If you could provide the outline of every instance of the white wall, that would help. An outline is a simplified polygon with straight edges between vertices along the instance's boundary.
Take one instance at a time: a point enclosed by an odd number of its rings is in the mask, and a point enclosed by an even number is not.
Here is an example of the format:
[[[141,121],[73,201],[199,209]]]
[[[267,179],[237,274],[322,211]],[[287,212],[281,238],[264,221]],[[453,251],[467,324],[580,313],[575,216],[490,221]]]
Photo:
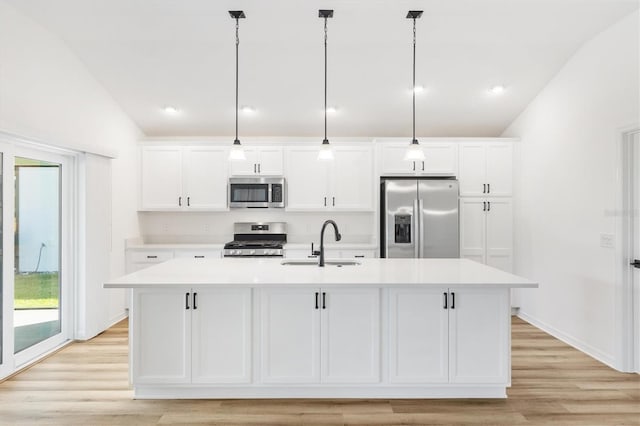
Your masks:
[[[539,281],[540,289],[515,291],[515,304],[519,306],[523,317],[597,358],[611,365],[615,364],[615,278],[614,249],[600,247],[600,233],[613,234],[615,230],[615,194],[617,167],[616,153],[619,128],[639,122],[639,34],[638,25],[640,17],[636,11],[584,44],[506,131],[502,136],[521,137],[522,143],[516,145],[514,205],[515,223],[515,273]]]
[[[0,0],[0,130],[41,141],[48,144],[80,151],[114,154],[118,158],[112,161],[113,191],[112,209],[113,216],[110,274],[116,276],[124,273],[124,239],[138,235],[136,210],[137,206],[136,181],[136,141],[141,137],[141,133],[106,91],[87,70],[84,65],[65,44],[35,22],[21,14],[5,2]],[[109,303],[109,317],[114,319],[124,312],[124,293],[110,290],[109,300],[91,300],[97,304]],[[95,182],[88,191],[97,193],[110,191],[111,185],[107,182]],[[94,280],[90,285],[94,286],[102,284]]]

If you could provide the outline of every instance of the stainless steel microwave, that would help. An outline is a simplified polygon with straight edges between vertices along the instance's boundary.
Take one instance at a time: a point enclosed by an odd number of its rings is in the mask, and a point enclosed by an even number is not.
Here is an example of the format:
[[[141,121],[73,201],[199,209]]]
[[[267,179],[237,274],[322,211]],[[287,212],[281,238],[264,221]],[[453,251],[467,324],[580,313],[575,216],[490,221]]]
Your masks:
[[[240,178],[229,178],[229,189],[228,191],[230,208],[285,208],[285,177],[242,177]]]

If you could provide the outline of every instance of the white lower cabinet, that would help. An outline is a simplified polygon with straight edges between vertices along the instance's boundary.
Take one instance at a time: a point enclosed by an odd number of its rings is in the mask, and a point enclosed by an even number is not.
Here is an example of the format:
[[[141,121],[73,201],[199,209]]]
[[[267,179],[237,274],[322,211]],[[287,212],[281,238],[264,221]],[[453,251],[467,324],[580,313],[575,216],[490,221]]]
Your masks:
[[[312,289],[281,288],[277,289],[265,289],[260,292],[261,357],[262,382],[267,383],[368,383],[379,381],[380,359],[380,308],[379,289]]]
[[[251,288],[173,289],[157,289],[135,289],[133,298],[132,323],[132,380],[134,384],[176,384],[197,383],[201,384],[248,383],[251,379]]]
[[[406,288],[389,290],[390,316],[389,333],[389,377],[391,382],[404,383],[504,384],[509,382],[510,362],[510,315],[508,289],[426,289]]]

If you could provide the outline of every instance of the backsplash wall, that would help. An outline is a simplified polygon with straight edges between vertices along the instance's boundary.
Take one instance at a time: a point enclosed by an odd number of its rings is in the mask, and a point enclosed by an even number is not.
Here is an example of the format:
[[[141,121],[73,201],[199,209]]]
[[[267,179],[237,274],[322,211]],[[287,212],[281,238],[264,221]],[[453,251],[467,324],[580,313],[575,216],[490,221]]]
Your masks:
[[[327,212],[288,212],[276,209],[242,209],[226,212],[139,212],[138,217],[141,235],[145,243],[224,243],[233,239],[233,222],[286,222],[288,230],[288,242],[295,243],[315,243],[319,242],[321,226],[326,219],[333,219],[338,224],[344,243],[362,243],[366,244],[377,243],[376,221],[374,212],[363,213]],[[333,242],[333,235],[329,232],[326,241]]]

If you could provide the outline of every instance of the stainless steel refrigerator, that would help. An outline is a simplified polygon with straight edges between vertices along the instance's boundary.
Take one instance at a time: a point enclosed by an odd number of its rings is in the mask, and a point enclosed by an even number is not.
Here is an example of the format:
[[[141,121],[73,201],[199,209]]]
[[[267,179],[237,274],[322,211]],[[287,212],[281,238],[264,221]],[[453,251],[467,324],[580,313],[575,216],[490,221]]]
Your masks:
[[[381,211],[380,225],[381,257],[392,258],[459,258],[459,190],[458,181],[454,178],[383,178],[381,179],[380,194]]]

